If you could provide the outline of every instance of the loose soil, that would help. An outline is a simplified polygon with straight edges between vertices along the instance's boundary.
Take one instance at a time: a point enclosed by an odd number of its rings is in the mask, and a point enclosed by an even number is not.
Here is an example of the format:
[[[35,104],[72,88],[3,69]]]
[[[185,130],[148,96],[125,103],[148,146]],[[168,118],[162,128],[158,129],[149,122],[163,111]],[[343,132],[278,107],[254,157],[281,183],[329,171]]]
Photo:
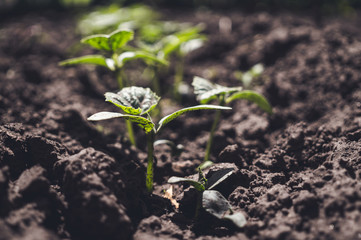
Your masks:
[[[116,81],[103,69],[84,66],[61,68],[56,63],[69,57],[69,48],[75,49],[80,38],[75,33],[75,18],[63,13],[54,12],[23,16],[2,21],[0,30],[0,239],[252,239],[361,239],[361,39],[358,21],[330,19],[315,23],[312,18],[284,13],[275,15],[264,13],[247,14],[238,12],[199,12],[175,13],[171,10],[163,10],[170,20],[204,22],[209,39],[204,47],[186,58],[185,81],[190,83],[195,74],[229,86],[241,85],[234,75],[235,70],[246,70],[257,63],[265,64],[265,71],[255,89],[265,95],[273,105],[274,114],[270,116],[246,101],[238,101],[232,105],[233,111],[225,113],[215,138],[212,160],[216,163],[207,174],[224,167],[234,167],[234,174],[219,186],[219,190],[230,202],[235,210],[244,213],[248,222],[242,230],[203,215],[195,222],[192,216],[194,191],[187,186],[174,186],[175,199],[181,204],[177,210],[161,194],[170,187],[166,182],[170,176],[191,176],[203,157],[213,114],[209,112],[192,113],[169,124],[160,136],[185,146],[185,151],[178,157],[172,157],[168,148],[163,146],[156,149],[157,164],[155,194],[148,196],[144,184],[146,158],[143,132],[136,130],[139,149],[131,147],[126,138],[123,121],[105,121],[94,125],[85,119],[90,115],[102,110],[116,111],[111,104],[104,102],[103,92],[116,90]],[[229,17],[232,21],[232,33],[220,33],[218,25],[220,17]],[[179,108],[180,104],[171,104],[165,97],[163,107],[164,115]],[[138,85],[147,86],[146,82],[137,79],[137,64],[133,64],[129,73]],[[173,73],[169,72],[162,77],[163,90],[173,82]],[[188,95],[183,98],[182,106],[190,106],[196,103],[194,95]],[[74,54],[79,56],[91,51],[82,49]]]

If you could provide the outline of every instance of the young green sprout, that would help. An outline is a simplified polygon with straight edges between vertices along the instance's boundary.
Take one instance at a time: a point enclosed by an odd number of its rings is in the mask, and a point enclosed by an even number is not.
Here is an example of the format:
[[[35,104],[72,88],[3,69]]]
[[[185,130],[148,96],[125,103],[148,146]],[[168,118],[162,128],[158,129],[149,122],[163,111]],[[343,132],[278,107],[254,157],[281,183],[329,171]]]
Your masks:
[[[185,28],[185,24],[188,28],[190,24],[184,23],[180,23],[169,21],[164,21],[160,20],[161,14],[145,4],[140,4],[138,3],[127,7],[121,7],[115,4],[105,7],[98,8],[97,10],[83,16],[78,23],[77,29],[83,36],[87,35],[111,31],[123,28],[130,29],[136,32],[137,38],[136,40],[148,43],[155,43],[165,36],[181,30]]]
[[[213,190],[216,186],[232,175],[233,169],[231,168],[221,169],[213,173],[209,179],[206,179],[201,169],[199,168],[198,180],[197,181],[190,179],[179,177],[174,177],[169,178],[168,183],[174,184],[179,183],[188,183],[196,189],[199,194],[196,209],[195,217],[198,217],[199,210],[201,205],[205,211],[211,214],[217,218],[223,220],[223,219],[232,221],[236,226],[242,228],[246,224],[246,220],[243,214],[239,212],[235,214],[228,201],[223,196],[219,191]]]
[[[253,84],[254,80],[260,77],[264,70],[264,66],[262,64],[258,63],[259,64],[254,65],[251,69],[245,72],[238,71],[234,72],[234,76],[239,80],[242,82],[244,88],[246,89],[250,89]]]
[[[117,93],[113,93],[109,92],[105,93],[105,99],[121,109],[125,113],[113,112],[99,112],[89,117],[88,120],[93,121],[97,121],[116,118],[123,118],[135,123],[143,129],[147,137],[147,146],[148,158],[146,181],[146,188],[151,193],[153,189],[153,161],[154,143],[155,137],[164,126],[179,116],[187,112],[199,110],[213,109],[214,110],[230,110],[231,108],[222,106],[208,105],[199,105],[182,109],[164,117],[156,125],[151,118],[150,113],[157,105],[160,99],[157,95],[148,88],[136,87],[125,87]]]
[[[133,39],[134,35],[133,31],[129,30],[117,30],[108,35],[104,34],[96,34],[82,39],[81,42],[87,44],[96,49],[103,51],[106,55],[88,55],[70,59],[60,62],[60,66],[64,66],[80,64],[90,64],[102,66],[116,73],[116,77],[119,89],[121,89],[125,86],[124,79],[124,65],[128,62],[137,59],[141,59],[149,65],[163,64],[166,65],[167,63],[165,60],[157,57],[152,53],[141,50],[124,51],[127,43]],[[136,143],[131,122],[127,122],[127,126],[129,138],[132,144],[136,147]]]
[[[140,38],[136,42],[139,47],[147,52],[151,52],[161,58],[168,60],[170,60],[171,55],[175,55],[175,75],[174,79],[173,93],[176,99],[180,100],[180,94],[182,87],[184,68],[184,64],[185,56],[191,52],[203,46],[206,37],[200,33],[203,29],[203,25],[192,26],[186,23],[181,24],[173,22],[153,22],[140,28],[139,31]],[[146,70],[146,75],[153,78],[165,70],[163,65],[158,65],[156,66],[149,66]],[[153,85],[154,90],[158,93],[160,93],[160,86]],[[153,80],[154,83],[157,83],[157,80]]]
[[[186,29],[165,37],[161,40],[159,44],[160,48],[159,55],[163,56],[165,59],[169,59],[170,55],[175,54],[177,58],[176,60],[175,73],[175,77],[173,91],[174,95],[176,99],[180,100],[180,96],[179,91],[181,86],[183,82],[184,66],[185,56],[191,52],[203,46],[206,39],[206,37],[200,33],[203,29],[202,25],[197,25],[199,26],[191,27]]]
[[[272,113],[272,107],[264,97],[260,94],[256,92],[249,90],[245,90],[241,87],[226,87],[216,84],[210,82],[209,80],[196,76],[193,80],[192,84],[194,88],[194,92],[197,96],[197,100],[202,104],[206,104],[212,100],[218,100],[220,106],[224,106],[230,103],[235,100],[240,99],[245,99],[255,103],[263,110],[270,114]],[[207,145],[204,160],[200,168],[205,168],[213,163],[209,161],[210,153],[211,149],[215,132],[216,129],[221,116],[221,112],[217,111],[211,128],[210,135]]]
[[[137,49],[133,49],[128,51],[126,48],[127,43],[134,38],[134,32],[130,30],[118,30],[108,34],[97,34],[86,37],[81,40],[82,43],[87,44],[96,49],[104,52],[104,55],[88,55],[74,58],[63,61],[59,63],[62,66],[74,65],[79,64],[90,64],[102,66],[116,73],[118,84],[119,89],[121,89],[125,86],[124,79],[124,75],[123,70],[126,63],[133,60],[140,59],[144,61],[147,65],[160,64],[167,65],[168,63],[164,59],[160,58],[149,52],[142,50]]]
[[[87,35],[94,34],[102,32],[111,31],[122,28],[127,28],[135,30],[154,22],[160,17],[160,14],[148,6],[143,4],[138,4],[132,5],[128,7],[121,7],[116,4],[112,4],[112,5],[104,7],[96,8],[98,9],[82,16],[78,23],[77,28],[79,32],[83,35]]]

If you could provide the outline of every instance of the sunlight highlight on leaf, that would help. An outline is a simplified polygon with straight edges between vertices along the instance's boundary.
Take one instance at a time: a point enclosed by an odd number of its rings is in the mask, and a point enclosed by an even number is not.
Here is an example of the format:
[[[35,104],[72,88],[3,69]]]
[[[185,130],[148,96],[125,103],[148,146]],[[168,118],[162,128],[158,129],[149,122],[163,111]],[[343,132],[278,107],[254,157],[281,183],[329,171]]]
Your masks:
[[[134,87],[127,87],[123,89],[117,93],[113,93],[109,92],[105,93],[106,100],[112,103],[123,110],[126,113],[134,115],[143,115],[151,111],[158,103],[160,99],[157,95],[148,88],[137,87],[133,86]]]
[[[112,68],[110,63],[109,60],[113,61],[113,63],[115,62],[111,59],[107,59],[101,55],[88,55],[84,56],[75,58],[68,59],[60,62],[59,65],[62,66],[74,65],[81,64],[92,64],[106,67],[110,69],[110,70],[114,70],[114,68]]]
[[[226,99],[226,103],[229,103],[237,99],[244,99],[248,100],[257,104],[261,109],[270,114],[272,114],[272,108],[268,101],[260,94],[254,91],[249,90],[245,90],[237,93],[235,93]]]
[[[193,111],[204,110],[230,110],[233,108],[220,106],[212,105],[198,105],[191,107],[182,109],[175,112],[164,117],[159,121],[159,125],[157,131],[158,131],[165,125],[176,118],[185,113]]]

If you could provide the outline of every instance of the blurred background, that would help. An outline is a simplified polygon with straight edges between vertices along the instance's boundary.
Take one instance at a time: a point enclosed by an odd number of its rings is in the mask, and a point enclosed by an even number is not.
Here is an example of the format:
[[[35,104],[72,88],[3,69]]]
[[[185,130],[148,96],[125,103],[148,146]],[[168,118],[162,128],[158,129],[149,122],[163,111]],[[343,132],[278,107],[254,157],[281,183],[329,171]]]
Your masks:
[[[265,10],[270,11],[278,11],[286,10],[300,12],[312,12],[313,14],[332,15],[340,15],[348,17],[352,17],[356,15],[357,10],[359,10],[361,6],[361,0],[241,0],[181,0],[147,0],[143,1],[131,0],[0,0],[0,13],[3,18],[9,15],[31,11],[41,11],[45,9],[68,10],[72,10],[76,9],[82,11],[88,8],[100,5],[118,4],[123,6],[138,3],[143,3],[155,7],[180,7],[184,9],[189,8],[197,8],[202,7],[214,9],[221,9],[238,8],[245,11],[261,11]]]

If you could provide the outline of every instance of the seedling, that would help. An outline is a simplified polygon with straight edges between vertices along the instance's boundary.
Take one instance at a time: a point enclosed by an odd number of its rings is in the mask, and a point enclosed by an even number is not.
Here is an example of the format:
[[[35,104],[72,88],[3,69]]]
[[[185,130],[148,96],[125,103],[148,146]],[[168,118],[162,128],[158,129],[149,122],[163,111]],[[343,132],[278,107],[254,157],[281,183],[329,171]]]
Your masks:
[[[175,53],[177,57],[177,61],[175,67],[174,95],[176,99],[180,100],[179,89],[183,82],[184,72],[184,68],[185,56],[191,52],[203,46],[206,39],[205,36],[200,34],[203,29],[201,25],[200,25],[195,27],[189,28],[174,34],[166,37],[164,46],[162,50],[163,55],[166,59],[170,54]]]
[[[93,121],[97,121],[118,118],[123,118],[137,124],[143,129],[147,137],[147,144],[148,158],[146,181],[146,188],[151,193],[153,189],[153,161],[154,143],[155,137],[164,126],[179,116],[187,112],[206,109],[221,110],[230,110],[231,108],[222,106],[208,105],[199,105],[182,109],[164,117],[155,125],[149,113],[157,106],[160,99],[157,95],[148,88],[134,87],[125,87],[117,93],[113,93],[109,92],[105,93],[105,99],[121,109],[125,113],[111,112],[99,112],[89,117],[88,120]]]
[[[153,44],[159,41],[166,36],[182,31],[191,27],[192,26],[188,23],[181,23],[170,21],[151,21],[153,22],[148,21],[147,24],[145,24],[139,27],[139,34],[140,38],[139,40],[147,44]]]
[[[125,84],[124,81],[124,73],[123,69],[126,62],[137,59],[141,59],[149,65],[158,64],[167,64],[166,61],[157,57],[151,53],[141,50],[124,51],[127,43],[133,39],[134,35],[133,31],[127,30],[117,30],[108,35],[104,34],[96,34],[82,39],[81,42],[89,45],[97,50],[101,50],[107,54],[103,55],[89,55],[70,59],[60,62],[60,66],[64,66],[80,64],[91,64],[103,66],[110,70],[115,72],[118,83],[119,89],[123,88]],[[128,133],[131,143],[136,146],[135,136],[134,138],[132,123],[127,122]]]
[[[83,16],[78,23],[77,29],[81,34],[86,35],[104,32],[109,31],[113,31],[117,29],[123,28],[127,28],[135,30],[142,26],[146,25],[150,22],[154,22],[159,18],[159,14],[152,9],[148,6],[142,4],[138,4],[127,7],[120,7],[115,4],[106,7],[102,7]]]
[[[171,184],[180,183],[188,183],[196,189],[198,193],[198,198],[196,209],[195,217],[198,217],[199,211],[201,207],[207,212],[219,219],[224,220],[226,219],[231,221],[238,227],[242,228],[246,224],[246,220],[243,214],[239,212],[235,213],[232,209],[229,203],[223,196],[219,191],[213,190],[216,186],[233,174],[233,168],[222,169],[217,171],[208,179],[206,179],[201,169],[199,168],[198,180],[197,181],[190,179],[179,177],[171,177],[167,182]]]
[[[202,104],[205,104],[213,100],[217,100],[220,106],[224,106],[231,103],[233,101],[239,99],[245,99],[253,102],[257,104],[261,109],[270,114],[272,113],[272,107],[265,98],[260,94],[254,91],[250,90],[243,90],[243,87],[226,87],[216,84],[210,82],[209,80],[196,76],[193,80],[192,84],[194,88],[194,92],[197,96],[197,100]],[[210,135],[207,145],[204,160],[200,168],[204,168],[213,163],[209,160],[214,134],[221,116],[221,112],[217,111],[211,128]]]
[[[199,33],[202,29],[201,25],[194,27],[188,27],[170,35],[164,36],[165,32],[180,29],[182,25],[170,22],[162,22],[160,23],[155,23],[144,26],[140,29],[141,36],[141,40],[137,42],[138,46],[145,51],[150,52],[162,59],[170,60],[171,54],[176,56],[174,84],[173,89],[173,94],[176,99],[180,100],[179,89],[183,82],[184,62],[185,56],[192,51],[204,45],[205,37]],[[164,70],[163,65],[153,65],[146,68],[147,75],[153,79],[153,89],[160,95],[160,87],[157,75]],[[158,37],[152,36],[152,34],[159,34]]]
[[[259,78],[261,74],[262,74],[264,70],[264,67],[261,63],[254,65],[251,69],[245,72],[238,71],[234,72],[234,76],[239,80],[242,82],[244,88],[246,89],[250,89],[255,79]]]
[[[141,59],[149,65],[156,64],[161,64],[168,65],[167,61],[158,57],[151,53],[143,50],[133,49],[128,51],[126,48],[127,43],[134,38],[134,32],[130,30],[117,30],[108,35],[106,34],[98,34],[89,36],[81,40],[82,43],[87,44],[96,49],[106,53],[103,55],[88,55],[80,57],[70,59],[60,62],[60,66],[64,66],[80,64],[90,64],[102,66],[112,71],[115,71],[117,77],[119,89],[122,89],[125,85],[123,81],[124,75],[123,70],[125,63],[137,59]]]
[[[110,32],[115,30],[124,28],[131,29],[137,33],[137,40],[148,43],[154,43],[158,41],[163,37],[189,27],[189,24],[185,23],[180,23],[169,21],[160,21],[161,14],[150,7],[146,5],[137,3],[139,4],[132,5],[128,7],[121,7],[115,4],[113,4],[107,7],[98,8],[97,10],[83,16],[78,23],[77,29],[83,36],[87,35],[105,32]]]
[[[176,56],[175,73],[173,90],[173,94],[176,99],[180,99],[179,89],[183,82],[184,66],[185,56],[191,52],[203,46],[206,39],[206,37],[200,33],[203,29],[203,25],[199,25],[194,27],[189,27],[185,29],[170,35],[164,37],[160,40],[154,44],[147,44],[140,42],[138,43],[142,49],[155,53],[160,57],[169,60],[172,54]]]

